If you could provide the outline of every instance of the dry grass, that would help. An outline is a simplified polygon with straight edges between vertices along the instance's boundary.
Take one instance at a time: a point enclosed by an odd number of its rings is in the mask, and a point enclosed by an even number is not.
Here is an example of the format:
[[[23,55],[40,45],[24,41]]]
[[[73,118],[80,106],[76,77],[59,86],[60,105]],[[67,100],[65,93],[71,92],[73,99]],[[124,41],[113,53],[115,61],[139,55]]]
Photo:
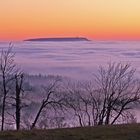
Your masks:
[[[18,132],[14,131],[10,131],[0,132],[0,140],[140,140],[140,124],[134,124],[130,125],[123,125],[105,126],[90,127],[80,128],[71,128],[63,129],[45,130],[40,130],[24,131],[20,131]]]

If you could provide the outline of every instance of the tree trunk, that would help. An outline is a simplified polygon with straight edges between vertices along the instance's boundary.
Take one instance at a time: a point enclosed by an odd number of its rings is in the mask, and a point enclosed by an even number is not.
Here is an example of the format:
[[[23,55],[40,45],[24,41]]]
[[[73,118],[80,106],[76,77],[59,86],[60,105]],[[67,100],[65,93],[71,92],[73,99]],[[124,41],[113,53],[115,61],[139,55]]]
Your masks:
[[[5,106],[6,96],[5,94],[3,98],[2,109],[2,118],[1,131],[5,130],[4,129],[5,116]]]
[[[2,80],[3,84],[3,97],[2,110],[2,118],[1,131],[5,130],[4,129],[5,115],[5,107],[6,103],[5,105],[7,92],[6,90],[6,86],[5,77],[5,73],[3,71],[3,80],[2,78],[3,82]]]
[[[21,117],[20,110],[21,110],[20,107],[20,102],[21,104],[20,97],[20,92],[17,88],[16,93],[16,129],[19,130],[20,128],[20,115]]]
[[[19,130],[20,129],[20,125],[21,113],[21,96],[23,81],[23,74],[19,74],[18,76],[16,73],[15,78],[16,82],[15,80],[16,86],[15,88],[16,92],[16,99],[15,97],[16,103],[16,129]]]
[[[33,123],[32,124],[31,129],[35,128],[37,122],[44,107],[44,103],[43,101],[42,105],[41,105],[39,110],[37,114]]]

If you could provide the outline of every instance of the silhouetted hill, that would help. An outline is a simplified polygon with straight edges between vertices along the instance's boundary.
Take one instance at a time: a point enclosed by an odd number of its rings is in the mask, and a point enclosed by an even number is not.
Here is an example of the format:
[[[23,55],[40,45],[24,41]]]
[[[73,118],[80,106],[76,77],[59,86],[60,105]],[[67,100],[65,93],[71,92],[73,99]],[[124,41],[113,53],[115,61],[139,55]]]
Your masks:
[[[55,42],[53,41],[90,41],[86,38],[80,37],[65,37],[61,38],[35,38],[24,40],[25,41],[41,41],[42,42],[51,41]]]

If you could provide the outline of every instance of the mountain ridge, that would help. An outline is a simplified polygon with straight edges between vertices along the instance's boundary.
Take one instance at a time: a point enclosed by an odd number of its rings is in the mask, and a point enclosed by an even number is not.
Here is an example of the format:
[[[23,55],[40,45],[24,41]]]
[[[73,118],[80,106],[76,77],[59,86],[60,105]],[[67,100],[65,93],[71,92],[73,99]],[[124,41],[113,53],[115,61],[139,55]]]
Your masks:
[[[34,38],[23,40],[26,41],[34,41],[47,42],[52,42],[50,41],[54,42],[59,41],[59,42],[66,41],[90,41],[90,40],[84,37],[57,37],[55,38]]]

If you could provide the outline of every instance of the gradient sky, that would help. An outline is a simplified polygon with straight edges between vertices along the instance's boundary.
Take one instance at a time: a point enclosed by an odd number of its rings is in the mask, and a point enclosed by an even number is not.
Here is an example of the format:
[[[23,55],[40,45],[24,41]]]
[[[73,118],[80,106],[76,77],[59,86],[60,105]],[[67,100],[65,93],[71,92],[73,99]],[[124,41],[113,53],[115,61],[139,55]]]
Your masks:
[[[95,39],[140,39],[140,0],[0,0],[0,40],[20,40],[33,37],[48,37],[69,36],[83,36]]]

